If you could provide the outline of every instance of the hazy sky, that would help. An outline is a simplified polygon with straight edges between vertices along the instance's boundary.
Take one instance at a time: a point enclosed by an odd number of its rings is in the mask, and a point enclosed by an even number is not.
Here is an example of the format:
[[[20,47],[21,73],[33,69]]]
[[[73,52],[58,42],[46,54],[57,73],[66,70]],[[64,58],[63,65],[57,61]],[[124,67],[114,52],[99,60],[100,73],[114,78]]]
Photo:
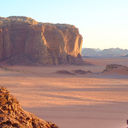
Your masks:
[[[44,22],[61,23],[65,23],[72,24],[79,28],[79,30],[83,37],[84,38],[83,43],[83,47],[100,48],[107,48],[114,47],[127,48],[128,50],[128,0],[0,0],[0,16],[5,17],[14,15],[21,16],[26,16],[31,17],[37,20],[38,21]]]

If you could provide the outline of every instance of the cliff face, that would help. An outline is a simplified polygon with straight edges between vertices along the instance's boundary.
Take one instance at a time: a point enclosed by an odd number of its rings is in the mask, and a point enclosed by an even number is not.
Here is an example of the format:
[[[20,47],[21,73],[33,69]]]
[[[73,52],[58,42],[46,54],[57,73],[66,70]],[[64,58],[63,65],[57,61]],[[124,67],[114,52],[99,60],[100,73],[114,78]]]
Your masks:
[[[18,101],[4,88],[0,87],[0,128],[59,128],[56,125],[50,122],[45,121],[40,119],[32,114],[27,112],[22,109]]]
[[[7,18],[0,18],[0,61],[6,60],[10,60],[6,62],[16,63],[21,62],[22,64],[24,60],[31,61],[32,63],[49,64],[70,64],[82,62],[81,55],[80,55],[82,44],[82,36],[79,34],[78,29],[71,25],[62,24],[58,24],[40,23],[30,18],[24,17],[9,17]]]

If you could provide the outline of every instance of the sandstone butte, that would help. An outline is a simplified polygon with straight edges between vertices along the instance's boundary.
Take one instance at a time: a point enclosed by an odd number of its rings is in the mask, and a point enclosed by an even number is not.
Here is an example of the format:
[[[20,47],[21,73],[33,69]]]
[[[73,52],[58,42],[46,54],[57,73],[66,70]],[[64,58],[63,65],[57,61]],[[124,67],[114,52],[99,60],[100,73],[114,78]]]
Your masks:
[[[66,24],[60,24],[42,23],[38,22],[33,19],[28,17],[11,16],[6,18],[0,17],[0,62],[1,62],[5,61],[6,63],[15,64],[33,63],[44,64],[78,64],[83,63],[81,56],[82,41],[82,37],[79,33],[78,29],[75,26]]]
[[[20,105],[16,98],[10,94],[8,90],[5,89],[7,88],[0,87],[0,128],[58,128],[55,124],[44,120],[40,119],[34,115],[30,113],[23,110]]]

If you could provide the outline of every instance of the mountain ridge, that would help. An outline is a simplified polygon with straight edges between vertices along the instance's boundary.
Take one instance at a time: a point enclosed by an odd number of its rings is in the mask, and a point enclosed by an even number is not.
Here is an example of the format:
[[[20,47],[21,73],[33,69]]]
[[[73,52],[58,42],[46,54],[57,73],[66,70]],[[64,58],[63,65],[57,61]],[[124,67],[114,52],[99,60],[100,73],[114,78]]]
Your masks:
[[[100,50],[102,49],[88,48],[83,48],[82,51],[82,56],[91,57],[117,57],[126,56],[128,53],[128,49],[115,48],[111,48]]]

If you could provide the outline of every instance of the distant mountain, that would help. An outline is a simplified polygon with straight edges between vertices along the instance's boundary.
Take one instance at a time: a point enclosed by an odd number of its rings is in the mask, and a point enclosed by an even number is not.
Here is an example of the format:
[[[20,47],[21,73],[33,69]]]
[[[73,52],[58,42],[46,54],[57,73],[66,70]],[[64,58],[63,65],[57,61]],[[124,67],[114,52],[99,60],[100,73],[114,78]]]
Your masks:
[[[91,57],[115,57],[124,56],[128,56],[128,49],[113,48],[105,49],[103,50],[99,49],[87,48],[83,48],[82,51],[82,56]]]

